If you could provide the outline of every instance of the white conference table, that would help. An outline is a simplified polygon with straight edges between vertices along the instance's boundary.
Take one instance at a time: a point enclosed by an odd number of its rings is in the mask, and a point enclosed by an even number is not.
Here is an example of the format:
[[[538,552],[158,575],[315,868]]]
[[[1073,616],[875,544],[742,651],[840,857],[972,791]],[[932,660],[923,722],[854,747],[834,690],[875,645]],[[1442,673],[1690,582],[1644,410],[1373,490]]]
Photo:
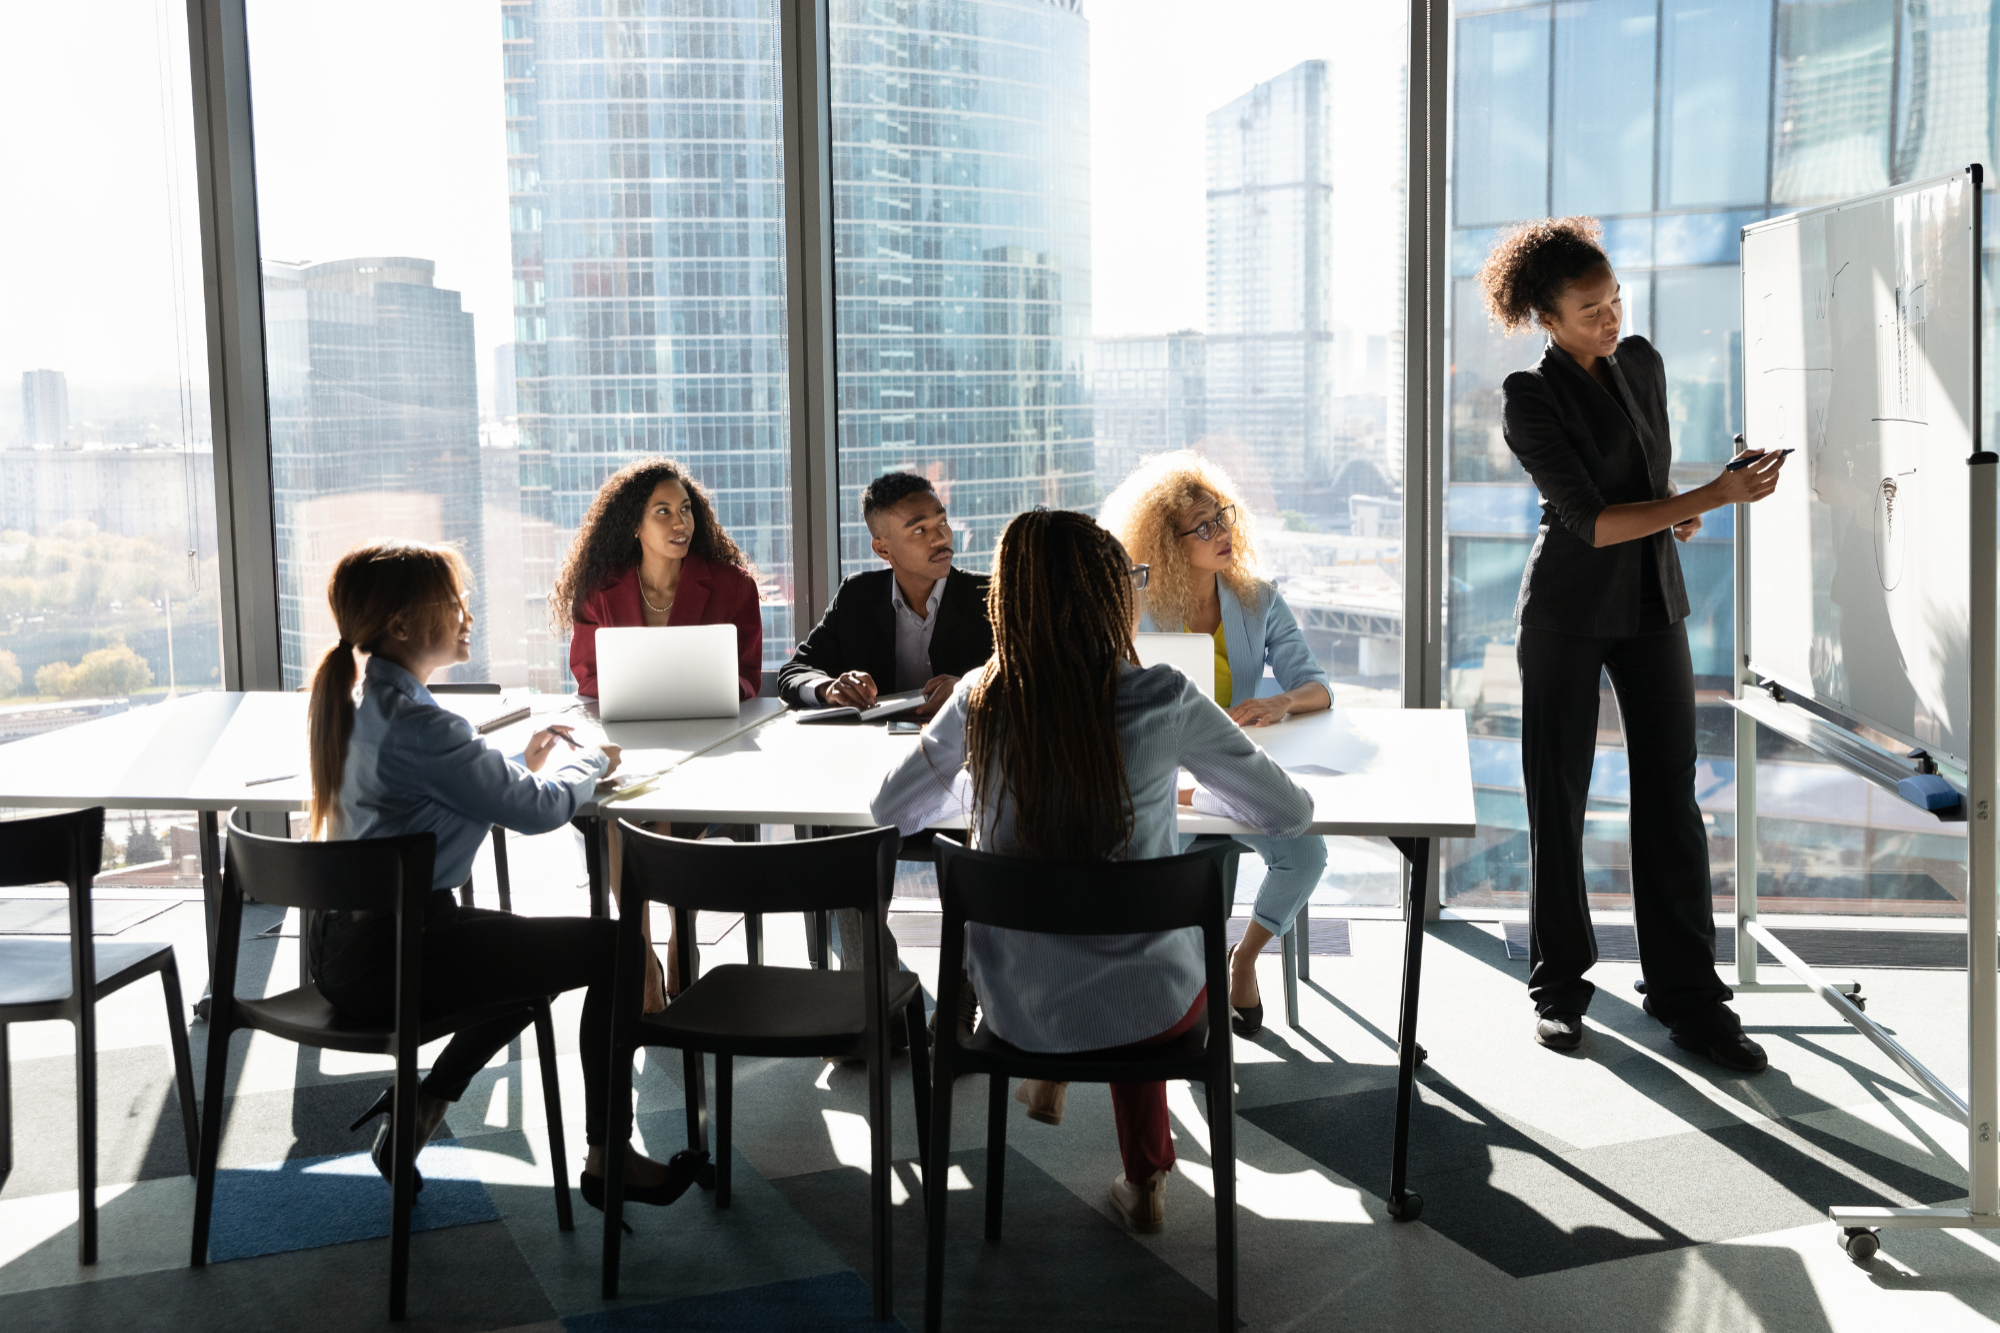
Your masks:
[[[212,909],[220,888],[219,816],[222,811],[292,812],[307,804],[306,697],[303,693],[206,693],[190,695],[0,747],[0,807],[188,810],[199,813],[203,884]],[[1409,1120],[1418,1047],[1416,1036],[1427,871],[1437,838],[1473,836],[1476,824],[1464,715],[1457,710],[1342,710],[1309,715],[1248,732],[1314,797],[1316,835],[1387,837],[1407,859],[1410,875],[1404,901],[1406,948],[1399,1026],[1399,1086],[1389,1205],[1392,1215],[1412,1221],[1423,1203],[1405,1188]],[[803,725],[774,699],[745,702],[737,718],[605,725],[606,739],[623,747],[622,767],[631,775],[658,775],[585,808],[583,817],[641,820],[866,827],[880,776],[916,744],[916,737],[861,725]],[[535,728],[559,721],[594,727],[590,712],[572,697],[511,693],[504,695],[445,695],[439,701],[477,722],[526,705],[533,715],[487,737],[510,752]],[[1254,831],[1228,820],[1188,811],[1180,817],[1183,832],[1224,835]],[[601,910],[604,875],[599,837],[587,838],[595,907]],[[962,816],[939,825],[963,828]]]

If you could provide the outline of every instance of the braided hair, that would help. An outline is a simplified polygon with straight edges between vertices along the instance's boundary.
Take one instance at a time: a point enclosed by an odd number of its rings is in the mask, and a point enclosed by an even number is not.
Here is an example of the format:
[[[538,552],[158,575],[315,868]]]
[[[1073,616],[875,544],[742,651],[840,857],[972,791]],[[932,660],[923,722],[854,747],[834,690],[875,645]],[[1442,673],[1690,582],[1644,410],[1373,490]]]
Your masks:
[[[1476,276],[1490,317],[1510,335],[1533,327],[1538,314],[1554,314],[1567,286],[1611,264],[1602,246],[1602,225],[1592,217],[1573,216],[1528,222],[1507,232],[1495,245]]]
[[[1115,713],[1120,662],[1139,665],[1132,638],[1138,610],[1127,554],[1115,538],[1083,513],[1039,509],[1020,514],[1006,527],[996,550],[987,603],[996,645],[990,663],[969,690],[966,706],[967,753],[976,807],[992,808],[1004,792],[1015,809],[1014,839],[1028,856],[1064,861],[1101,861],[1123,856],[1130,846],[1135,815]]]

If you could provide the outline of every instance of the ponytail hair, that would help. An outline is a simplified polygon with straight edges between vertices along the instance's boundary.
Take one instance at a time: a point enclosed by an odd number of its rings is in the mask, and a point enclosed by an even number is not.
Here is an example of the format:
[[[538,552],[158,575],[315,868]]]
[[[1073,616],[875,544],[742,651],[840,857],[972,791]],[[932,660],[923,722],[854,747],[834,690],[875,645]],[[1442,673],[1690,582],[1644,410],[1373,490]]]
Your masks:
[[[322,658],[313,676],[309,708],[309,763],[312,791],[309,807],[309,836],[324,838],[334,822],[355,715],[354,693],[358,671],[356,653],[372,653],[396,625],[429,641],[457,625],[456,615],[463,610],[468,581],[466,561],[454,548],[420,543],[371,543],[350,549],[336,565],[326,592],[340,640]]]

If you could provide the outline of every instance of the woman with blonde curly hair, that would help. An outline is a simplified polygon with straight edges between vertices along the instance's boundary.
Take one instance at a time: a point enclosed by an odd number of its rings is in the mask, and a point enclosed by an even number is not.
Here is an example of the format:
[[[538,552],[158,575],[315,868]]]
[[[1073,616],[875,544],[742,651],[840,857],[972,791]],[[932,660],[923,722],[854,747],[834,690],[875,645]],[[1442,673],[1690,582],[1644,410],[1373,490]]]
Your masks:
[[[1146,459],[1104,502],[1102,520],[1137,561],[1152,567],[1142,599],[1141,631],[1186,631],[1211,635],[1215,642],[1215,701],[1242,727],[1274,725],[1290,714],[1322,711],[1332,706],[1330,681],[1307,646],[1294,615],[1274,585],[1258,576],[1252,518],[1224,469],[1191,450]],[[1291,929],[1318,882],[1326,861],[1325,839],[1311,835],[1288,838],[1249,836],[1242,838],[1264,858],[1266,870],[1245,934],[1231,955],[1232,1026],[1239,1035],[1254,1035],[1262,1026],[1263,1009],[1254,965],[1266,941]],[[1259,695],[1267,665],[1276,678],[1280,693]]]
[[[1675,543],[1693,537],[1706,511],[1761,499],[1775,489],[1784,455],[1747,451],[1708,483],[1681,493],[1670,479],[1672,441],[1664,360],[1643,336],[1622,337],[1622,295],[1595,219],[1569,216],[1526,223],[1501,237],[1478,274],[1490,316],[1509,333],[1533,329],[1549,340],[1538,366],[1507,376],[1502,389],[1503,435],[1540,493],[1543,514],[1517,598],[1517,660],[1522,689],[1521,750],[1531,853],[1529,994],[1537,1010],[1536,1041],[1552,1050],[1573,1051],[1584,1037],[1583,1015],[1596,989],[1584,975],[1597,959],[1582,858],[1583,820],[1599,732],[1600,680],[1607,676],[1618,700],[1630,772],[1631,887],[1648,1013],[1671,1029],[1672,1042],[1736,1071],[1765,1069],[1766,1052],[1745,1034],[1715,967],[1708,843],[1695,793],[1697,754],[1694,685],[1685,621],[1690,609]]]

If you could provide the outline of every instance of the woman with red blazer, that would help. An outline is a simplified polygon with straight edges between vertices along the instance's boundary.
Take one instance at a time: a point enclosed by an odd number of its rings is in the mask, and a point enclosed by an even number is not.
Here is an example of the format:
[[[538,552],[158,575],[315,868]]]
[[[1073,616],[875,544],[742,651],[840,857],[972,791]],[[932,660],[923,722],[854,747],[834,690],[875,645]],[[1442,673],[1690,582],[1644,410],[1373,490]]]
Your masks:
[[[737,627],[739,689],[743,699],[758,697],[762,670],[762,624],[758,591],[751,563],[717,522],[707,491],[676,461],[654,456],[626,466],[604,484],[581,523],[549,598],[557,630],[571,629],[570,667],[580,695],[597,697],[596,631],[604,627],[733,624]],[[656,955],[648,948],[645,1012],[658,1012],[679,986],[670,936],[667,974],[662,977]],[[617,825],[613,823],[610,874],[614,898],[619,880]]]

